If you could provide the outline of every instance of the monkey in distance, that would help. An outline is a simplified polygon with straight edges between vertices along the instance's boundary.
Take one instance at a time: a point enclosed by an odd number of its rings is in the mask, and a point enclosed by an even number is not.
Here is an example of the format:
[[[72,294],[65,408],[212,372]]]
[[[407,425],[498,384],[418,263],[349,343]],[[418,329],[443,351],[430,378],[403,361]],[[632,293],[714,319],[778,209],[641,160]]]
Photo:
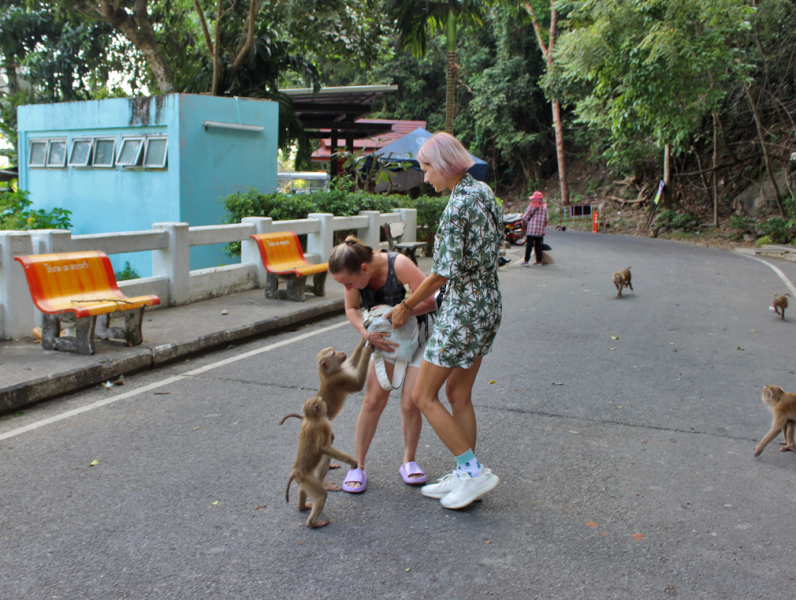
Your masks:
[[[630,267],[625,269],[617,272],[613,274],[612,280],[617,289],[617,294],[616,298],[622,297],[622,291],[624,287],[629,287],[630,291],[634,291],[631,282],[631,278]]]
[[[790,297],[790,294],[786,294],[775,297],[772,303],[773,308],[777,314],[781,315],[781,319],[784,320],[785,309],[788,307],[788,302],[787,297]]]
[[[796,445],[794,445],[794,428],[796,424],[796,394],[784,392],[779,386],[765,386],[762,393],[762,400],[772,412],[772,427],[755,448],[754,453],[755,457],[760,455],[765,447],[782,431],[785,441],[780,451],[796,451]]]
[[[324,507],[327,496],[327,492],[315,472],[324,457],[331,457],[356,467],[357,461],[348,455],[332,447],[332,425],[327,416],[327,407],[322,398],[318,394],[305,401],[296,460],[291,471],[286,488],[286,502],[289,503],[289,491],[291,483],[295,480],[299,486],[298,511],[312,510],[305,525],[311,528],[318,528],[329,524],[328,520],[320,521],[318,519]],[[307,503],[308,494],[312,500],[312,504]]]

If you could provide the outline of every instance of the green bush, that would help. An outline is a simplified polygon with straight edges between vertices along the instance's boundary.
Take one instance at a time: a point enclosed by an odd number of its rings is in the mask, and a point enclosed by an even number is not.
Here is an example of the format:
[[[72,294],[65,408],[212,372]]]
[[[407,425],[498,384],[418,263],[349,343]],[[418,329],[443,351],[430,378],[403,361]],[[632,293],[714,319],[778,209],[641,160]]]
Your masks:
[[[766,220],[758,225],[759,232],[764,236],[769,237],[774,244],[787,244],[793,239],[794,235],[792,230],[793,224],[793,220],[787,220],[780,217],[774,217]]]
[[[29,192],[17,189],[9,192],[0,192],[0,230],[63,229],[68,229],[71,225],[70,219],[71,211],[59,208],[55,208],[48,213],[42,209],[36,210],[29,210],[32,203],[28,198]]]
[[[739,230],[742,233],[751,233],[755,226],[756,222],[753,218],[744,216],[734,215],[729,219],[729,227]]]
[[[759,248],[763,246],[764,245],[769,245],[773,243],[772,239],[768,236],[764,236],[762,237],[761,237],[755,241],[755,246]]]
[[[293,195],[276,192],[264,194],[250,188],[243,192],[228,195],[222,201],[226,214],[223,222],[229,224],[240,223],[243,218],[256,216],[269,217],[276,221],[305,219],[310,213],[329,213],[338,216],[348,216],[355,215],[362,210],[371,210],[383,213],[391,212],[397,208],[413,208],[417,210],[418,241],[425,241],[433,244],[440,217],[448,201],[448,197],[435,197],[423,196],[413,199],[404,195],[371,194],[361,191],[348,191],[339,186],[331,188],[321,192]],[[232,243],[224,249],[229,256],[240,256],[240,243]],[[306,246],[306,236],[300,236],[303,246]]]
[[[133,269],[128,261],[126,261],[125,266],[123,270],[119,271],[114,274],[117,282],[129,280],[136,279],[140,278],[140,275]]]
[[[661,227],[667,227],[673,230],[681,230],[686,231],[695,228],[698,222],[697,218],[692,215],[685,213],[679,213],[673,210],[664,210],[657,216],[657,224]]]

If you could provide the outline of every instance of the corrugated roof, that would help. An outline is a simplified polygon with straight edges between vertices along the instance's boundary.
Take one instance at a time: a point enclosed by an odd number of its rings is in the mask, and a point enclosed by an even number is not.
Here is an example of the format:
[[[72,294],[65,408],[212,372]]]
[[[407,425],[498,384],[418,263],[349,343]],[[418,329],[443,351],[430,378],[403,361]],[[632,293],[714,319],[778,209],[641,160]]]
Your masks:
[[[362,151],[364,155],[370,154],[374,151],[387,145],[420,128],[425,128],[428,122],[424,121],[383,120],[377,119],[356,119],[356,123],[391,125],[391,131],[374,137],[353,140],[355,152]],[[331,138],[321,138],[321,147],[312,154],[312,161],[330,161],[331,151]],[[345,140],[338,140],[338,148],[345,145]]]

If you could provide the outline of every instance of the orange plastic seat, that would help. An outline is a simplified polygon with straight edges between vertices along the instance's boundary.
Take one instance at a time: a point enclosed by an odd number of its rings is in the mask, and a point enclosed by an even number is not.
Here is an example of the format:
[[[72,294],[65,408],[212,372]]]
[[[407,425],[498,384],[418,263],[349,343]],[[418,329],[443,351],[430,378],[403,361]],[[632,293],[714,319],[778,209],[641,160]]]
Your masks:
[[[305,259],[297,234],[293,232],[280,232],[265,234],[254,234],[249,236],[257,243],[263,264],[267,272],[265,295],[270,299],[278,298],[304,302],[305,284],[307,276],[313,275],[313,284],[307,287],[317,296],[325,296],[325,282],[328,269],[328,263],[312,264]],[[287,290],[278,290],[279,279],[287,280]]]
[[[290,274],[301,276],[314,275],[328,270],[328,263],[312,264],[305,259],[297,234],[293,232],[278,232],[280,233],[258,234],[249,235],[257,243],[265,269],[270,273],[279,275]]]
[[[160,299],[154,295],[146,295],[128,298],[118,289],[111,263],[107,255],[99,251],[86,251],[67,253],[17,256],[14,259],[21,263],[24,269],[33,301],[37,308],[45,314],[73,313],[77,319],[160,304]]]

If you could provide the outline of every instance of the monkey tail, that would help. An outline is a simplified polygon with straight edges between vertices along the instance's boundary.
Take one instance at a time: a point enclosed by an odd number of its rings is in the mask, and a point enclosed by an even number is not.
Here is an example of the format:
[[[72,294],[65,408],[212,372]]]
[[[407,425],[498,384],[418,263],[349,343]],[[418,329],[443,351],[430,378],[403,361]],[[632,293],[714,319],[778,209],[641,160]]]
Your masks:
[[[294,469],[294,471],[292,471],[288,480],[286,490],[286,503],[289,503],[289,492],[290,486],[292,482],[294,479],[298,479],[298,475],[297,474]]]
[[[294,413],[293,414],[289,414],[284,417],[279,423],[279,425],[281,425],[289,418],[294,417],[300,419],[301,419],[305,418],[301,415]]]

